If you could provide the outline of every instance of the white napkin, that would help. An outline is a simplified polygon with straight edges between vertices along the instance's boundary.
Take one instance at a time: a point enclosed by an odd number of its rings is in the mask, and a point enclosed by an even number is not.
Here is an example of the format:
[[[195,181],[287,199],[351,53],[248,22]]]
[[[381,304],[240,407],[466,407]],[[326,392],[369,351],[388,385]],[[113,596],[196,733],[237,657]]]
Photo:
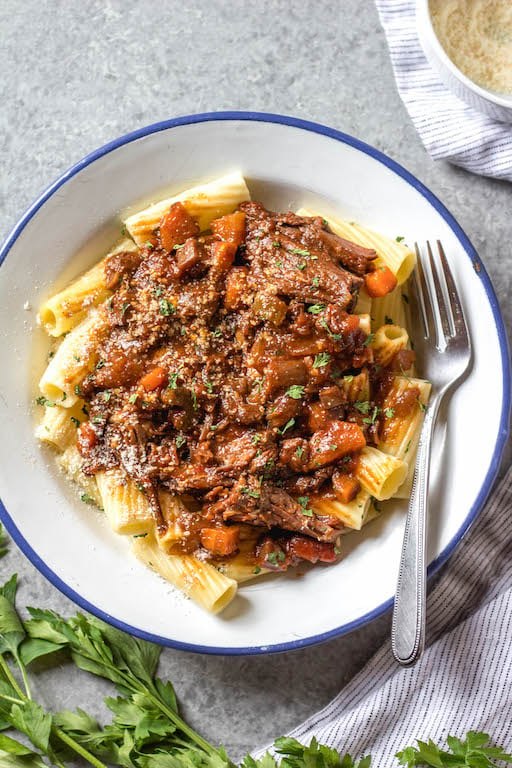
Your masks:
[[[512,468],[510,468],[468,536],[450,561],[441,578],[428,597],[427,626],[427,648],[420,662],[413,668],[400,668],[393,659],[388,640],[357,676],[323,709],[289,734],[307,744],[314,736],[321,742],[358,757],[371,753],[374,768],[391,768],[399,764],[393,757],[401,748],[414,744],[416,738],[443,743],[447,734],[463,737],[470,729],[487,731],[509,752],[512,747]]]
[[[512,181],[512,125],[496,121],[484,115],[467,105],[446,88],[425,57],[416,32],[415,0],[375,0],[380,19],[387,39],[390,55],[398,90],[425,147],[434,159],[445,159],[472,172],[505,180]]]

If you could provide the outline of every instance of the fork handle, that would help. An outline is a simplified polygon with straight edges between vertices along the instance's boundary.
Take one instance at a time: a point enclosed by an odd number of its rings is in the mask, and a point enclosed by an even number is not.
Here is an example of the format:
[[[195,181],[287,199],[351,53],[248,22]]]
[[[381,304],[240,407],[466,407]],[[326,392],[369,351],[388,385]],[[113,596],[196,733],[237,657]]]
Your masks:
[[[409,503],[404,536],[396,594],[394,603],[391,638],[392,651],[397,662],[404,666],[410,666],[420,658],[423,651],[425,638],[426,592],[425,543],[426,514],[432,437],[439,404],[438,396],[431,402],[425,415],[419,440],[412,491]]]

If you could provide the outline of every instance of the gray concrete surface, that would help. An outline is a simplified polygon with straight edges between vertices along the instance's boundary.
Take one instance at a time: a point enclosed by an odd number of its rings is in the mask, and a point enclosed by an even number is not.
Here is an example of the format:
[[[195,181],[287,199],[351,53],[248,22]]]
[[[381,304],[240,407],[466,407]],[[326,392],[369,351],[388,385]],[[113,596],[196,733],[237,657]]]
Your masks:
[[[388,153],[412,171],[447,204],[477,247],[496,287],[509,330],[512,326],[511,187],[429,159],[396,92],[383,33],[371,0],[208,0],[156,2],[152,0],[85,0],[76,3],[63,0],[2,0],[0,7],[1,72],[0,147],[0,236],[4,236],[24,210],[49,182],[83,155],[126,131],[172,116],[220,109],[252,109],[278,112],[315,120],[353,134]],[[161,673],[174,681],[187,716],[211,741],[224,743],[233,757],[264,744],[322,706],[360,669],[390,630],[387,616],[362,630],[321,647],[273,657],[221,658],[164,651]],[[50,708],[79,706],[101,715],[100,699],[110,688],[66,666],[49,670],[42,667],[36,676],[36,691]],[[0,562],[1,580],[15,569],[21,576],[20,602],[52,607],[68,614],[74,606],[50,585],[12,545],[9,555]]]

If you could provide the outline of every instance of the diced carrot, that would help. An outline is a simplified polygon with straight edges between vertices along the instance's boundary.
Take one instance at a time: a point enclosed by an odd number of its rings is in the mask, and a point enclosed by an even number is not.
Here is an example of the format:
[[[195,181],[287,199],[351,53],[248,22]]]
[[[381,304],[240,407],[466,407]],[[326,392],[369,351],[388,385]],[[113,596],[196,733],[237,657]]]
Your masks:
[[[79,451],[82,456],[86,456],[97,443],[97,435],[95,430],[90,421],[87,421],[82,423],[78,430],[77,443]]]
[[[212,244],[212,266],[215,271],[221,273],[227,272],[233,263],[236,255],[237,246],[234,242],[222,241],[217,241]]]
[[[361,487],[356,478],[351,475],[336,471],[332,478],[332,486],[337,498],[341,503],[348,504],[356,497],[359,492]]]
[[[210,225],[212,232],[224,241],[233,241],[237,246],[241,245],[245,237],[245,226],[246,214],[240,211],[219,218],[212,221]]]
[[[216,528],[203,528],[201,531],[201,545],[207,549],[215,555],[222,556],[230,555],[238,549],[240,530],[238,526],[224,526]]]
[[[141,378],[139,384],[145,391],[152,391],[163,385],[167,380],[167,375],[164,369],[160,367],[155,367]]]
[[[331,422],[329,426],[314,433],[310,439],[311,458],[308,466],[308,470],[329,464],[352,452],[362,449],[366,444],[365,437],[359,425],[351,422],[344,422],[336,420]]]
[[[392,291],[397,286],[397,279],[391,270],[386,266],[377,267],[377,269],[365,275],[365,287],[370,297],[375,298],[383,297]]]
[[[195,236],[199,234],[199,227],[197,223],[189,214],[181,202],[177,202],[170,206],[169,210],[160,223],[160,241],[163,248],[169,252],[173,250],[175,245],[183,244],[187,238]]]

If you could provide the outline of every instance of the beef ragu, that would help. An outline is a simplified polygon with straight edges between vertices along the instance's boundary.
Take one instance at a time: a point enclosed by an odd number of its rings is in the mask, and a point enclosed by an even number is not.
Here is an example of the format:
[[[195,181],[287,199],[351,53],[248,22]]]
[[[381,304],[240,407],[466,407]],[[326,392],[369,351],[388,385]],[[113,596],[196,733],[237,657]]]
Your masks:
[[[108,331],[98,350],[99,362],[80,387],[90,416],[79,428],[78,443],[86,475],[120,466],[150,502],[161,535],[167,526],[158,504],[159,487],[183,497],[187,510],[178,521],[185,535],[175,546],[202,559],[225,560],[239,551],[241,533],[250,525],[258,535],[249,556],[256,566],[283,569],[302,560],[331,563],[337,559],[337,540],[344,527],[337,517],[314,513],[310,505],[319,496],[350,502],[360,490],[354,475],[360,449],[379,440],[380,421],[378,404],[385,396],[390,369],[375,366],[369,337],[360,327],[359,316],[352,314],[365,276],[372,296],[382,295],[378,283],[390,278],[385,267],[375,281],[374,252],[334,235],[321,218],[269,212],[258,202],[243,202],[235,212],[213,221],[209,233],[203,234],[181,203],[174,203],[148,242],[137,252],[118,252],[106,262],[105,278],[112,295],[101,311],[108,316]],[[348,401],[342,385],[343,376],[356,374],[367,368],[375,398],[364,412]]]

